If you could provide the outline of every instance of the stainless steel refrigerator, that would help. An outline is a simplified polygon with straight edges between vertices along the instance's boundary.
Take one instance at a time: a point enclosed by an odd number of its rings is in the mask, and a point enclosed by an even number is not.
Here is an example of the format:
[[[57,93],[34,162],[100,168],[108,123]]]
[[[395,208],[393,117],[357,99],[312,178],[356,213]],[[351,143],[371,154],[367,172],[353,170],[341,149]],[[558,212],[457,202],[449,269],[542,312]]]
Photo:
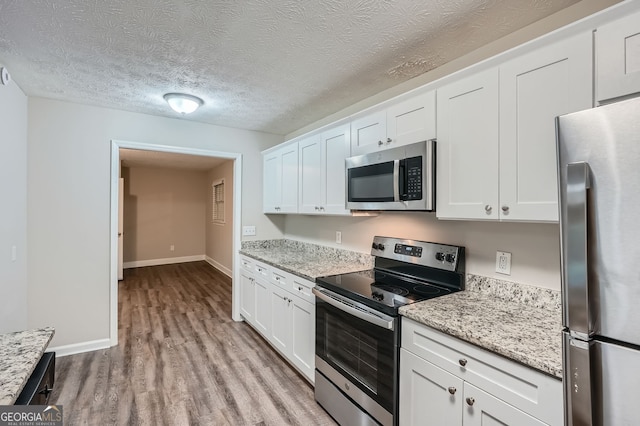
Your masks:
[[[557,124],[560,193],[563,315],[563,361],[565,396],[565,420],[567,425],[602,425],[607,426],[640,425],[640,97],[558,117]]]

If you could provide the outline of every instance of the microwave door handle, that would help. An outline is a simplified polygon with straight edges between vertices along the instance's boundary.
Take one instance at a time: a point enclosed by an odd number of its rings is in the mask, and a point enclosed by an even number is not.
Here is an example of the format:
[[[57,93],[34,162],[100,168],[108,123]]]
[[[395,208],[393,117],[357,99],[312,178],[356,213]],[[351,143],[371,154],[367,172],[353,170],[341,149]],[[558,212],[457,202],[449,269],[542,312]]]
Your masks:
[[[400,201],[400,160],[394,160],[393,178],[394,196],[394,201],[396,202]]]

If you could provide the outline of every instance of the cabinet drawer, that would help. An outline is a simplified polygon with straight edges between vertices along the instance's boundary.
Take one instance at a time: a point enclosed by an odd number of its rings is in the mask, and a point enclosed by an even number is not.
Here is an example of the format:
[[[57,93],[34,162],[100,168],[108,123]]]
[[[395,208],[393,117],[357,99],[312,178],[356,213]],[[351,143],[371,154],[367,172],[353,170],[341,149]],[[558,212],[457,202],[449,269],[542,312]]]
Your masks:
[[[268,280],[270,275],[270,268],[262,263],[256,262],[254,266],[254,270],[256,274],[257,277],[263,277]]]
[[[253,261],[246,257],[242,256],[240,259],[240,263],[241,269],[245,270],[249,272],[253,272],[254,270],[254,265]]]
[[[288,291],[292,291],[293,280],[291,275],[284,271],[279,270],[275,268],[270,275],[272,283]]]
[[[549,424],[562,424],[563,410],[562,381],[485,350],[420,324],[407,318],[402,318],[402,342],[401,346],[405,349],[483,390],[533,416]]]
[[[308,280],[295,276],[293,276],[293,292],[301,298],[308,302],[315,304],[315,297],[312,292],[312,288],[316,285],[314,283]]]

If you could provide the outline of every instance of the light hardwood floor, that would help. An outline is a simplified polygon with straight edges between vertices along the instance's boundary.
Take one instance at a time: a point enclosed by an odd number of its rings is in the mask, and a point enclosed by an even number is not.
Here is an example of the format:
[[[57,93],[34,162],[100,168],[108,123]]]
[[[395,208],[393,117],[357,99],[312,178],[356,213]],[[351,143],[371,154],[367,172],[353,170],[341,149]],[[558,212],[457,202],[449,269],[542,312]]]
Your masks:
[[[63,405],[65,425],[163,425],[336,425],[314,400],[312,387],[296,372],[249,326],[231,320],[231,280],[205,262],[188,263],[131,269],[125,270],[125,279],[119,284],[119,345],[110,349],[58,358],[56,362],[56,384],[51,401]]]

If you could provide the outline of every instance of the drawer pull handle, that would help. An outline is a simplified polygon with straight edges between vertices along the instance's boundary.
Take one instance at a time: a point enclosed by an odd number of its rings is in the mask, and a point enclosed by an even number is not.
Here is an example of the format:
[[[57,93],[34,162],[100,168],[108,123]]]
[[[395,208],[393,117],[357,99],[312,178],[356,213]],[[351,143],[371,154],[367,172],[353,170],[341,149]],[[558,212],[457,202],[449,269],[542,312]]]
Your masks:
[[[303,287],[302,286],[298,286],[298,290],[301,291],[303,290]]]
[[[454,387],[450,387],[449,386],[448,391],[451,395],[454,395],[456,393],[457,389]]]
[[[460,361],[459,362],[460,366],[465,367],[467,363],[467,360],[463,358],[458,360]]]
[[[468,397],[467,396],[466,401],[469,406],[473,406],[474,402],[475,404],[475,399],[472,397]]]

